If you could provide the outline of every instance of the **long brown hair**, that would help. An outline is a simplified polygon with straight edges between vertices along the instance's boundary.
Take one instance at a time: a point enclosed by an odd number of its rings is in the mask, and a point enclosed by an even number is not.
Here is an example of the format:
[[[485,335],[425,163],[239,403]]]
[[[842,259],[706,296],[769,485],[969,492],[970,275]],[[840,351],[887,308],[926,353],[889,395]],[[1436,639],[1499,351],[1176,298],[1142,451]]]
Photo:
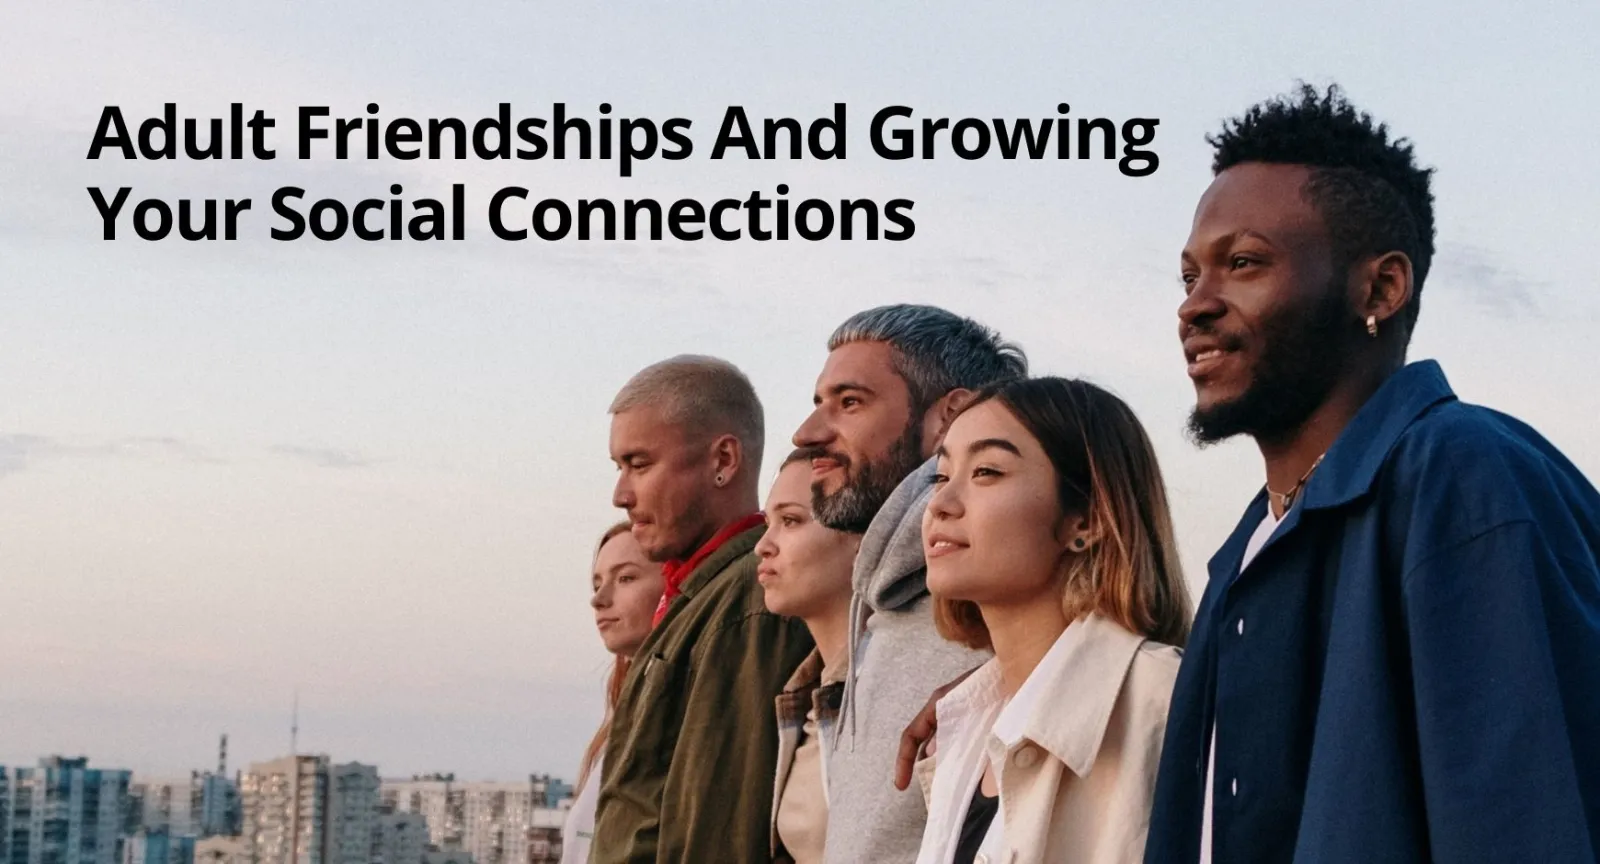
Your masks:
[[[593,769],[606,745],[612,725],[615,710],[619,701],[623,682],[631,662],[630,658],[622,655],[614,655],[614,661],[606,686],[605,713],[601,724],[586,749],[581,764],[575,791],[581,791],[590,778]],[[600,552],[609,541],[630,529],[630,521],[624,520],[610,527],[601,537],[595,549],[594,557],[597,561]]]
[[[982,391],[967,408],[992,400],[1007,409],[1038,441],[1057,473],[1059,503],[1064,513],[1082,513],[1095,540],[1085,553],[1074,555],[1063,585],[1062,608],[1069,622],[1094,612],[1147,639],[1182,647],[1188,635],[1192,613],[1178,555],[1165,487],[1151,442],[1133,411],[1118,397],[1086,381],[1045,377],[1004,383]],[[975,602],[936,597],[934,610],[937,629],[947,639],[980,649],[992,648],[989,631]]]

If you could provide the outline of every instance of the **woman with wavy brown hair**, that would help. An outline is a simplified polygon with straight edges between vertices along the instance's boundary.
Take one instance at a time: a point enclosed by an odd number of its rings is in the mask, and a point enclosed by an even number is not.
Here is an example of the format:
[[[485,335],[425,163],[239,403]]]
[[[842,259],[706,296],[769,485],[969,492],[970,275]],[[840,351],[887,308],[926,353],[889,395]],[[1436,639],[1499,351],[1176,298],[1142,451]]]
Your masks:
[[[1117,397],[1087,381],[1041,378],[1007,383],[981,393],[952,423],[937,454],[938,465],[922,531],[937,626],[947,639],[994,652],[994,657],[938,702],[935,766],[928,795],[929,813],[918,864],[969,864],[974,861],[1116,863],[1141,861],[1170,696],[1191,617],[1161,473],[1147,435],[1131,409]]]
[[[615,657],[606,687],[606,711],[601,725],[588,746],[581,763],[576,796],[563,828],[562,864],[583,864],[588,861],[598,798],[600,770],[621,686],[633,656],[652,630],[652,619],[665,587],[660,565],[649,561],[630,531],[630,522],[622,521],[608,529],[599,540],[593,562],[591,604],[602,643]]]

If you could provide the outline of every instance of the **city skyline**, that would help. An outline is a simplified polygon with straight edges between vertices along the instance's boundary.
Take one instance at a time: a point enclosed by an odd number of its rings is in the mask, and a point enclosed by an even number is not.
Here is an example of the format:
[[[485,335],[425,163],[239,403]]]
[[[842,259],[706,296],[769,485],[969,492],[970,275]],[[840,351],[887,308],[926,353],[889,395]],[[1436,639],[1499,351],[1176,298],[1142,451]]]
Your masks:
[[[230,777],[225,770],[226,736],[216,772],[193,771],[188,778],[157,778],[90,762],[89,757],[42,756],[34,767],[0,765],[0,864],[265,864],[541,864],[560,855],[559,832],[572,799],[573,787],[557,777],[534,774],[519,782],[462,782],[449,775],[380,779],[378,766],[356,762],[336,762],[327,754],[295,754],[247,765]]]

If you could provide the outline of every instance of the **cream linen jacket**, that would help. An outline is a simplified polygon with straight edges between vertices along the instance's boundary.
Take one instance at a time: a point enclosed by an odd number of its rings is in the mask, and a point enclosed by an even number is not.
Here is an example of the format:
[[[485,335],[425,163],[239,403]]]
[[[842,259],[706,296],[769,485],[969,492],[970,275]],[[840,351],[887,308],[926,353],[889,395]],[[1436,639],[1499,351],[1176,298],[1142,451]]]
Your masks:
[[[930,812],[917,864],[950,864],[962,824],[986,759],[996,767],[1001,800],[996,829],[1004,832],[999,855],[988,864],[1137,864],[1142,861],[1168,708],[1182,652],[1177,648],[1150,642],[1095,614],[1070,624],[1009,703],[1002,707],[999,666],[992,659],[937,704],[936,756],[923,760],[918,770]]]

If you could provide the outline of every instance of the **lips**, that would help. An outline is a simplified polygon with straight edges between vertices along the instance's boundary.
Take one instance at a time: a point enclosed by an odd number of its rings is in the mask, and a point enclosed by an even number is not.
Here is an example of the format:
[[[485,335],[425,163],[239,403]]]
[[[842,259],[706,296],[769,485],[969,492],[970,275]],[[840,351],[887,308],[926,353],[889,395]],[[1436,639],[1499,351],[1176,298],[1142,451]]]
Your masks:
[[[620,618],[606,618],[597,620],[596,625],[598,630],[603,631],[620,623]]]
[[[931,559],[946,556],[969,548],[969,544],[947,535],[935,534],[925,538],[925,557]]]
[[[1183,343],[1184,352],[1188,362],[1187,369],[1188,375],[1193,379],[1199,380],[1216,372],[1239,349],[1235,340],[1225,340],[1215,335],[1197,335],[1185,339]]]
[[[764,586],[777,577],[777,573],[774,569],[763,566],[757,568],[757,576],[758,582]]]
[[[826,474],[836,470],[841,470],[844,466],[844,460],[838,457],[831,456],[815,457],[811,461],[811,468],[814,477]]]

